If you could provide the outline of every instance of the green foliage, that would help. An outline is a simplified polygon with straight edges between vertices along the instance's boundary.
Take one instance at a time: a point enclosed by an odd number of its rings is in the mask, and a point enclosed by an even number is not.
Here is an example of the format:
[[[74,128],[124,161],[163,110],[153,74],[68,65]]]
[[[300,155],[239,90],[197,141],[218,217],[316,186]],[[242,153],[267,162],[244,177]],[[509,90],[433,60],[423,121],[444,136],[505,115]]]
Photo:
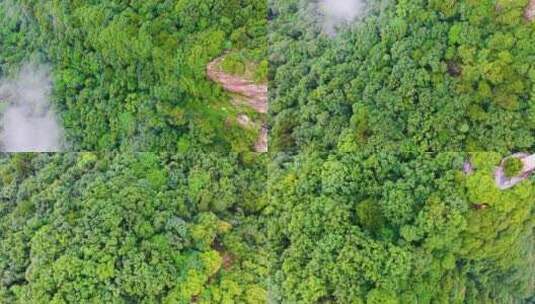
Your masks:
[[[535,151],[534,86],[535,27],[522,16],[529,1],[461,0],[433,0],[367,1],[367,14],[348,26],[341,27],[335,35],[326,35],[316,1],[290,0],[269,1],[270,33],[269,65],[271,126],[270,151],[274,155],[269,177],[270,211],[271,220],[269,228],[274,303],[531,303],[535,294],[533,233],[535,202],[533,177],[504,192],[496,187],[494,172],[503,157],[513,151]],[[473,172],[462,172],[466,160],[472,164]],[[496,151],[500,153],[466,153],[462,151]]]
[[[243,76],[248,79],[251,79],[259,83],[263,83],[267,81],[268,61],[264,59],[259,62],[256,61],[253,54],[250,52],[233,52],[226,55],[225,56],[221,63],[221,67],[223,71],[227,73],[236,75]]]
[[[0,160],[0,231],[0,303],[189,303],[196,298],[201,303],[262,303],[266,301],[265,265],[261,262],[265,253],[260,244],[264,242],[258,227],[262,225],[256,218],[257,212],[251,209],[250,197],[260,197],[257,191],[266,182],[261,158],[244,165],[241,155],[225,155],[191,152],[186,156],[148,153],[74,153],[1,155]],[[205,206],[197,204],[198,194],[210,188],[216,195],[204,196]],[[199,172],[209,172],[200,182],[196,177]]]
[[[53,68],[53,101],[62,119],[68,141],[74,151],[112,150],[116,149],[138,151],[176,151],[180,149],[178,142],[189,141],[191,145],[209,147],[213,151],[245,150],[252,144],[241,128],[223,128],[228,115],[221,110],[221,103],[230,101],[216,85],[206,78],[206,66],[208,62],[228,51],[239,50],[249,54],[252,62],[260,62],[267,57],[266,21],[266,2],[259,0],[250,1],[232,0],[227,1],[211,0],[182,1],[160,0],[138,1],[134,3],[114,0],[105,2],[12,0],[0,2],[0,76],[13,74],[25,60],[47,61]]]
[[[532,244],[535,206],[535,186],[530,180],[506,191],[496,188],[493,172],[503,156],[496,153],[344,153],[302,152],[298,156],[281,158],[273,164],[269,177],[270,209],[271,220],[269,230],[274,299],[281,303],[521,303],[535,293],[533,282],[534,249]],[[467,158],[473,163],[474,173],[467,175],[463,171],[463,164]],[[488,206],[482,209],[473,206],[480,204]]]
[[[226,72],[232,74],[242,75],[245,74],[246,68],[246,66],[237,53],[233,53],[225,57],[221,65],[222,69]]]
[[[535,125],[533,121],[533,90],[535,79],[529,75],[533,68],[535,27],[522,16],[528,0],[502,1],[487,0],[409,1],[367,1],[368,14],[351,26],[341,28],[334,37],[322,33],[322,24],[314,1],[290,0],[275,0],[270,2],[270,77],[272,128],[270,150],[288,152],[314,149],[323,151],[334,150],[346,152],[377,150],[399,151],[493,151],[508,152],[535,149]]]
[[[356,211],[357,217],[363,228],[372,233],[376,233],[381,231],[384,225],[384,217],[380,208],[377,203],[369,199],[359,203],[356,207]]]
[[[512,177],[516,176],[522,171],[523,167],[523,162],[519,159],[514,157],[512,158],[508,158],[508,159],[504,161],[503,168],[504,166],[504,172],[506,177]]]

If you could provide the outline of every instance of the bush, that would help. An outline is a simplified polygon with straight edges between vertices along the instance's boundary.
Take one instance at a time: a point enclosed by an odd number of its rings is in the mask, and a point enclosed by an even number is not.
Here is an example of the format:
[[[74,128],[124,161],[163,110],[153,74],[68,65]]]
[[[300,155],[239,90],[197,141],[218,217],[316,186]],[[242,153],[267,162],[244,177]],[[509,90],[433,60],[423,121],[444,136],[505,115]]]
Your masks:
[[[232,54],[227,56],[226,56],[224,60],[222,62],[221,66],[224,72],[237,75],[243,75],[246,71],[246,66],[243,61],[240,57],[239,54]]]
[[[510,178],[511,177],[517,176],[521,171],[523,167],[523,164],[521,160],[517,158],[510,158],[506,160],[505,161],[503,167],[504,167],[504,171],[506,176]]]

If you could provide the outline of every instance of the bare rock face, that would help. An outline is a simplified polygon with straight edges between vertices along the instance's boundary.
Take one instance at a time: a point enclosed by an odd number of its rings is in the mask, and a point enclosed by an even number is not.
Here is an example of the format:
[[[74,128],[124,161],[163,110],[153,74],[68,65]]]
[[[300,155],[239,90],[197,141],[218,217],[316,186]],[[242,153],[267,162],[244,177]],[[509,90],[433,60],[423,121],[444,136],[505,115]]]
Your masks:
[[[209,63],[207,67],[207,75],[209,79],[219,84],[228,92],[239,95],[239,98],[234,98],[233,103],[237,105],[240,104],[244,104],[250,107],[259,113],[266,114],[268,111],[268,86],[264,84],[257,84],[250,80],[238,76],[227,74],[219,68],[221,61],[225,58],[222,56]],[[268,128],[264,124],[261,128],[258,139],[254,147],[255,151],[263,153],[268,151]],[[240,126],[247,128],[257,124],[251,121],[249,117],[243,114],[237,116],[237,121]]]
[[[266,125],[262,126],[259,137],[255,145],[255,151],[257,152],[264,153],[268,152],[268,129]]]
[[[241,114],[237,116],[237,121],[239,125],[245,128],[247,128],[251,126],[251,122],[250,118],[246,115],[245,114]]]
[[[236,76],[227,74],[218,68],[224,57],[220,57],[210,63],[207,68],[207,76],[213,81],[219,84],[227,91],[243,96],[248,106],[252,107],[257,113],[267,113],[268,109],[268,89],[267,85],[257,84],[249,80]]]
[[[529,177],[529,175],[535,171],[535,155],[530,155],[526,153],[516,153],[502,160],[500,166],[496,169],[495,174],[495,181],[499,189],[503,190],[508,189],[514,186]],[[506,160],[511,158],[516,158],[520,159],[523,163],[523,168],[519,175],[510,178],[505,175],[504,165]]]
[[[524,17],[525,15],[526,20],[531,21],[533,21],[535,18],[535,0],[531,0],[527,7],[526,8],[525,13]]]

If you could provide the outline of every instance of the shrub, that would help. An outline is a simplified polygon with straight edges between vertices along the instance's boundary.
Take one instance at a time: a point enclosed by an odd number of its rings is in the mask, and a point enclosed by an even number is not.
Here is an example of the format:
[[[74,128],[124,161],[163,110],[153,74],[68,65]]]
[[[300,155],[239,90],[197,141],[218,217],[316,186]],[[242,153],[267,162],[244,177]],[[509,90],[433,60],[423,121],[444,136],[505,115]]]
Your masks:
[[[518,175],[521,171],[523,167],[523,164],[521,160],[517,158],[508,158],[504,163],[504,171],[506,176],[509,177],[513,177]]]

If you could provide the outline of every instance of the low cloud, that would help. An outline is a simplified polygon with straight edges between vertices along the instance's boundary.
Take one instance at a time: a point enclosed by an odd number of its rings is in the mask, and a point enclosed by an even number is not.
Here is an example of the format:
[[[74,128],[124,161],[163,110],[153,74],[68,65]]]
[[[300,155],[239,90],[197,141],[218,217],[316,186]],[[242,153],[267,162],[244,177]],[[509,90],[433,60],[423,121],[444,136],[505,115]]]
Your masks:
[[[364,0],[319,0],[319,6],[323,19],[323,29],[327,34],[332,35],[336,34],[336,31],[339,26],[349,23],[362,16],[365,12],[366,8],[366,4]]]
[[[50,70],[46,65],[26,64],[21,69],[18,76],[14,79],[0,79],[0,103],[2,107],[0,123],[0,146],[2,151],[7,152],[56,152],[61,151],[64,145],[63,131],[58,121],[54,110],[50,103],[52,84],[50,77]]]

